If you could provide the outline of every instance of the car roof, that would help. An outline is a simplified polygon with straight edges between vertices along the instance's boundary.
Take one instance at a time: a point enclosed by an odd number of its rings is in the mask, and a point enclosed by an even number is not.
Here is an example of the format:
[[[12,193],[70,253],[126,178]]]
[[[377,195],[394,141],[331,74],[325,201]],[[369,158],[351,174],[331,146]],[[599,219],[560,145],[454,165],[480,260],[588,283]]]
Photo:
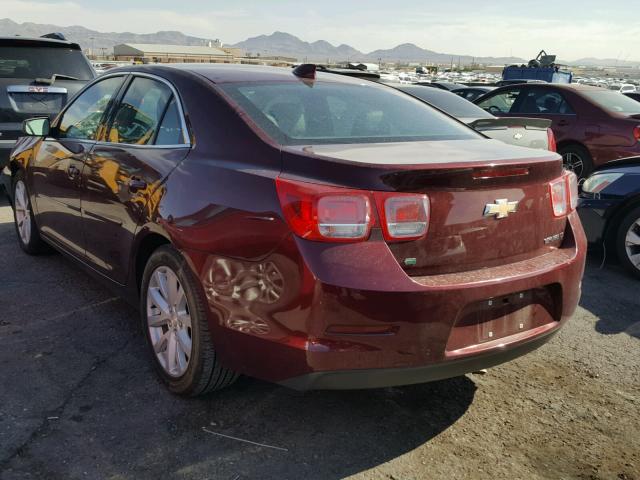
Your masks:
[[[184,63],[177,64],[133,65],[110,70],[109,74],[125,71],[130,72],[153,73],[171,72],[177,70],[183,71],[202,76],[217,84],[247,82],[269,82],[301,80],[294,75],[292,69],[288,67],[275,67],[255,65],[231,64],[195,64]],[[378,83],[360,78],[333,73],[326,73],[318,69],[316,76],[316,81],[328,81],[347,84],[360,84],[364,81],[373,85]]]
[[[490,93],[494,93],[499,90],[505,90],[515,88],[513,87],[525,86],[538,89],[541,88],[548,88],[546,89],[556,88],[565,90],[584,91],[599,91],[604,90],[600,87],[587,85],[574,83],[569,84],[563,83],[522,83],[520,84],[514,84],[502,86],[495,89]]]
[[[81,50],[79,44],[70,41],[39,37],[30,37],[8,36],[0,36],[0,46],[41,46],[52,47],[69,48]]]

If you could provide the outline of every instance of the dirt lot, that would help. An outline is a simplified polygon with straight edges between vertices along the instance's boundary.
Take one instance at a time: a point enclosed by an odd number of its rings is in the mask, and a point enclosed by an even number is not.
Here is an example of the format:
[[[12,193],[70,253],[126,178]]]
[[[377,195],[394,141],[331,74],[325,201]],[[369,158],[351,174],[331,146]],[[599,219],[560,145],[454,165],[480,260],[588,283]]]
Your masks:
[[[572,322],[550,343],[533,354],[487,372],[425,385],[360,392],[311,392],[303,394],[250,379],[241,379],[234,387],[204,399],[183,399],[171,395],[155,380],[137,326],[137,313],[98,285],[59,254],[31,259],[18,249],[7,203],[0,203],[0,478],[4,480],[24,478],[51,479],[90,478],[130,479],[153,478],[224,479],[441,479],[476,478],[541,479],[640,479],[640,283],[611,265],[600,271],[597,255],[590,259],[581,306]],[[208,433],[204,430],[275,446],[283,450],[258,446]]]

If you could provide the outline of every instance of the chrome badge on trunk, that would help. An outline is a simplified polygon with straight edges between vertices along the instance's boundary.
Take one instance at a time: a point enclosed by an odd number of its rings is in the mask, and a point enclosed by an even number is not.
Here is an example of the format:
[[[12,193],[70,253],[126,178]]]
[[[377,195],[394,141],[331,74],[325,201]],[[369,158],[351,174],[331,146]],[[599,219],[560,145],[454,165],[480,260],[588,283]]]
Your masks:
[[[511,213],[516,213],[519,202],[517,201],[508,201],[508,199],[496,199],[495,203],[490,203],[485,205],[484,212],[484,216],[495,216],[496,219],[500,219],[505,218]]]

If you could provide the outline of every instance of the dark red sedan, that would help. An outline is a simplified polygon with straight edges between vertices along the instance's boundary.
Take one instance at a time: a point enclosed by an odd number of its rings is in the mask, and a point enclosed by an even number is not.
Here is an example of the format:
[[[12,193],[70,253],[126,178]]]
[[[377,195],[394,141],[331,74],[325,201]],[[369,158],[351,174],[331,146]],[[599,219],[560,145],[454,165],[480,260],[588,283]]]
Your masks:
[[[565,167],[572,170],[581,178],[587,177],[594,168],[612,160],[640,155],[640,103],[620,93],[597,87],[574,84],[522,84],[499,88],[477,99],[475,103],[496,116],[515,116],[538,117],[552,120],[552,129],[555,134],[558,152],[563,156]]]
[[[51,246],[65,253],[140,307],[143,327],[157,372],[173,392],[193,396],[229,385],[240,373],[298,388],[363,388],[417,383],[449,377],[510,360],[543,345],[575,311],[585,259],[585,236],[575,211],[576,179],[563,171],[560,156],[552,152],[510,146],[486,138],[456,120],[407,95],[380,84],[316,71],[312,65],[293,70],[243,66],[135,66],[110,72],[86,87],[50,125],[46,118],[28,121],[10,162],[18,239],[26,253],[36,254]]]

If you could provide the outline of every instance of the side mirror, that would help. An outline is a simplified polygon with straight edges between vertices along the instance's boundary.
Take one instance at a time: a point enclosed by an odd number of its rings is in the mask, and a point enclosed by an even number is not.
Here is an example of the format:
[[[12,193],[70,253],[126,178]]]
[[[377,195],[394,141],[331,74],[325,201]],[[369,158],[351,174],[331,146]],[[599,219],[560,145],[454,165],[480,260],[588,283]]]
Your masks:
[[[50,134],[50,121],[48,117],[39,117],[26,120],[23,123],[23,133],[27,136],[44,137]]]

